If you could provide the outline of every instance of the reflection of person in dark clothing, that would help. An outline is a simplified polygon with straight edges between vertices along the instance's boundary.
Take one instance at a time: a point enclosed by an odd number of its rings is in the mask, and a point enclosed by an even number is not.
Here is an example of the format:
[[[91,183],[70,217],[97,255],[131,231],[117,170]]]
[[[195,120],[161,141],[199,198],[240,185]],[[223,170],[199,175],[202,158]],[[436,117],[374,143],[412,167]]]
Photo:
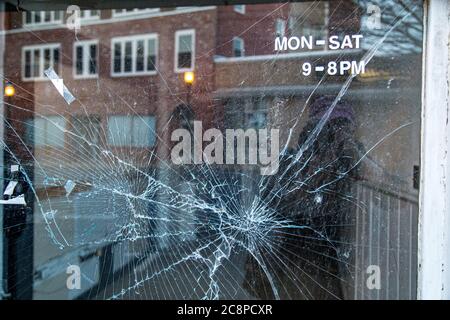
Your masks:
[[[338,102],[330,114],[326,114],[334,102],[334,97],[324,96],[316,99],[311,103],[308,121],[299,137],[297,148],[281,155],[279,175],[273,177],[274,181],[271,192],[277,194],[277,198],[269,203],[283,218],[289,219],[296,228],[285,230],[283,240],[279,242],[278,257],[284,261],[272,270],[280,298],[303,299],[344,299],[352,284],[347,280],[353,272],[352,251],[354,243],[353,234],[355,211],[354,198],[352,194],[352,187],[357,176],[358,149],[362,149],[355,139],[355,120],[353,111],[350,105],[342,101]],[[248,289],[259,298],[273,298],[268,282],[256,262],[247,263]],[[327,121],[320,123],[328,115]]]

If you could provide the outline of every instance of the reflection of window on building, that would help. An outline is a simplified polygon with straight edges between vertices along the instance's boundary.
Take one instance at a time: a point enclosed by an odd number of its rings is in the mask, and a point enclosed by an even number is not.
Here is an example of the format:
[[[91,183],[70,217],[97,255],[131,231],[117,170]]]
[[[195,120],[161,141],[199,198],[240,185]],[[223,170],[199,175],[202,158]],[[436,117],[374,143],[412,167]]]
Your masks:
[[[286,32],[286,24],[285,20],[281,19],[276,19],[275,23],[275,27],[276,37],[284,37]]]
[[[81,10],[80,13],[80,18],[85,20],[94,19],[100,18],[100,10]]]
[[[27,11],[23,13],[23,24],[26,25],[37,25],[48,24],[61,23],[62,21],[62,15],[61,11]]]
[[[234,11],[242,14],[245,14],[246,10],[245,5],[234,5],[233,8]]]
[[[30,80],[39,80],[46,79],[44,71],[50,67],[52,67],[58,72],[59,68],[60,44],[47,44],[45,45],[29,46],[23,47],[22,52],[22,73],[23,79]]]
[[[157,8],[148,8],[140,9],[136,8],[134,9],[117,9],[113,10],[113,12],[112,16],[115,17],[125,16],[153,12],[157,12],[161,9]]]
[[[74,54],[73,58],[74,64],[74,77],[79,78],[96,77],[98,74],[98,40],[90,40],[88,41],[82,41],[74,43]]]
[[[195,42],[195,30],[192,29],[188,30],[180,30],[176,32],[175,37],[175,71],[177,72],[192,71],[194,68]]]
[[[289,17],[289,27],[290,35],[299,37],[304,36],[311,36],[315,39],[325,39],[326,35],[326,31],[325,27],[321,24],[314,24],[307,21],[303,21],[298,19],[294,17]]]
[[[66,126],[66,121],[64,117],[60,116],[48,116],[44,118],[36,118],[30,121],[27,126],[27,130],[28,141],[31,145],[33,144],[37,147],[42,147],[46,146],[64,148],[64,134]],[[34,123],[31,125],[29,124]]]
[[[156,74],[157,48],[157,34],[149,34],[147,35],[141,35],[122,37],[112,38],[112,45],[113,50],[112,61],[112,75],[118,76],[123,75]]]
[[[241,57],[245,55],[245,46],[244,41],[243,39],[238,37],[234,37],[232,42],[233,50],[233,56],[236,57]]]
[[[100,139],[101,125],[100,116],[73,116],[71,122],[71,131],[74,133],[70,137],[71,150],[78,154],[86,154],[91,157],[95,155],[99,150],[94,147],[99,145]]]
[[[124,146],[147,147],[151,147],[155,145],[156,139],[156,119],[152,116],[108,116],[108,144],[114,146]]]

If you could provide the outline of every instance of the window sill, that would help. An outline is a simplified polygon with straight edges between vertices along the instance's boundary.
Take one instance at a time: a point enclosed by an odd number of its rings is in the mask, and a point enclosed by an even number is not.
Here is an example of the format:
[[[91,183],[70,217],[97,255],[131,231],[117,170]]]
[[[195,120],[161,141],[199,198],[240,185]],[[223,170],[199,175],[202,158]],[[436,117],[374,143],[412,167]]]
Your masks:
[[[117,78],[132,77],[133,77],[152,76],[157,75],[157,71],[151,71],[153,72],[137,73],[112,73],[109,75],[113,78]]]

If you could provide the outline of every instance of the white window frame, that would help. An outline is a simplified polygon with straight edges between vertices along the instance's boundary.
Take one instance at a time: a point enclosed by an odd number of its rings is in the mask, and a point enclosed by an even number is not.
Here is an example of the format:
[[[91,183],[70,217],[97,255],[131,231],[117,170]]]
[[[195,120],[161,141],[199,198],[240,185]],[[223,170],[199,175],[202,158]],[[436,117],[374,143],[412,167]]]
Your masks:
[[[177,30],[175,33],[175,40],[174,61],[174,69],[175,73],[181,73],[185,72],[194,71],[195,67],[196,42],[196,38],[195,29],[186,29],[182,30]],[[191,35],[192,37],[192,58],[191,67],[189,68],[178,68],[178,61],[179,45],[179,41],[180,37],[186,35]]]
[[[57,24],[61,24],[63,21],[63,12],[60,12],[60,17],[59,19],[55,19],[55,11],[50,11],[50,15],[51,15],[50,21],[46,22],[45,21],[45,12],[47,11],[39,11],[40,16],[41,20],[41,22],[35,22],[27,23],[26,18],[26,13],[28,13],[24,11],[22,15],[22,25],[25,26],[39,26]],[[38,11],[31,11],[31,13],[37,13]],[[34,15],[32,15],[33,19],[34,21]]]
[[[246,12],[246,6],[244,5],[233,5],[233,10],[238,13],[243,14],[247,13]]]
[[[55,49],[55,48],[59,49],[59,60],[58,64],[54,68],[56,73],[59,74],[60,71],[62,54],[61,49],[61,43],[47,43],[49,44],[35,45],[31,45],[22,47],[21,62],[21,73],[22,81],[26,82],[35,81],[50,81],[44,74],[44,63],[43,51],[46,49]],[[40,76],[36,77],[32,76],[27,78],[25,75],[25,52],[29,50],[33,51],[38,48],[40,51],[40,61],[39,66],[40,72]],[[31,58],[34,59],[34,55],[31,55]],[[53,56],[53,52],[51,50],[52,54]]]
[[[421,164],[420,180],[418,252],[418,287],[417,298],[422,299],[450,299],[450,156],[450,125],[448,121],[450,114],[449,37],[450,31],[449,20],[450,6],[447,0],[430,0],[425,2],[425,26],[423,63],[424,63],[422,110]]]
[[[120,17],[127,16],[144,14],[152,12],[158,12],[161,10],[158,8],[145,8],[141,9],[137,8],[134,8],[133,11],[123,11],[126,9],[113,9],[112,12],[112,17]],[[118,10],[122,10],[120,12],[116,11]]]
[[[73,43],[73,59],[72,57],[73,65],[73,75],[74,79],[81,79],[98,78],[99,70],[99,42],[97,38],[93,40],[86,40],[78,41]],[[91,74],[86,70],[89,70],[90,54],[89,55],[89,59],[85,52],[89,53],[89,49],[92,44],[95,44],[97,48],[96,51],[96,59],[97,63],[96,68],[96,74]],[[80,76],[76,72],[76,64],[77,60],[76,50],[80,45],[83,49],[83,72]]]
[[[277,18],[275,21],[275,36],[280,37],[284,37],[286,34],[286,27],[287,25],[286,21],[280,18]],[[282,25],[282,29],[283,29],[280,35],[278,33],[278,29],[279,25]]]
[[[239,37],[233,37],[232,42],[232,53],[233,57],[239,58],[241,57],[245,57],[245,43],[244,39],[243,39]],[[242,50],[242,55],[240,56],[236,56],[235,53],[235,43],[238,42],[241,44]]]
[[[143,34],[131,36],[127,36],[115,37],[111,39],[111,60],[110,73],[111,77],[125,77],[134,76],[155,75],[157,74],[159,57],[159,45],[158,34],[154,33],[149,34]],[[121,50],[122,54],[121,59],[121,70],[124,70],[124,62],[125,56],[124,43],[132,40],[132,72],[126,72],[123,71],[119,72],[114,72],[114,53],[116,43],[121,43]],[[136,72],[136,43],[140,40],[144,40],[144,71]],[[155,40],[155,70],[147,71],[147,55],[148,49],[147,44],[147,40]]]

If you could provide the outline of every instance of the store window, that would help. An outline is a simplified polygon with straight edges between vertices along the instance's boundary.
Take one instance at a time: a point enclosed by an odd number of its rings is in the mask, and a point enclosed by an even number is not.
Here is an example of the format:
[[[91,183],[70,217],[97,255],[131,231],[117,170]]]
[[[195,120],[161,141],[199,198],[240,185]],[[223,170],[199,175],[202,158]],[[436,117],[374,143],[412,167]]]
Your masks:
[[[98,40],[90,40],[88,41],[83,41],[74,43],[74,67],[75,77],[79,78],[96,77],[98,74],[98,65],[97,67],[98,59]]]
[[[59,11],[27,11],[23,13],[23,24],[26,26],[42,25],[49,24],[61,23],[62,21],[62,13]]]
[[[44,71],[51,67],[55,69],[59,69],[60,44],[46,44],[42,45],[24,46],[22,50],[22,74],[24,80],[44,80],[49,79],[45,77]]]

